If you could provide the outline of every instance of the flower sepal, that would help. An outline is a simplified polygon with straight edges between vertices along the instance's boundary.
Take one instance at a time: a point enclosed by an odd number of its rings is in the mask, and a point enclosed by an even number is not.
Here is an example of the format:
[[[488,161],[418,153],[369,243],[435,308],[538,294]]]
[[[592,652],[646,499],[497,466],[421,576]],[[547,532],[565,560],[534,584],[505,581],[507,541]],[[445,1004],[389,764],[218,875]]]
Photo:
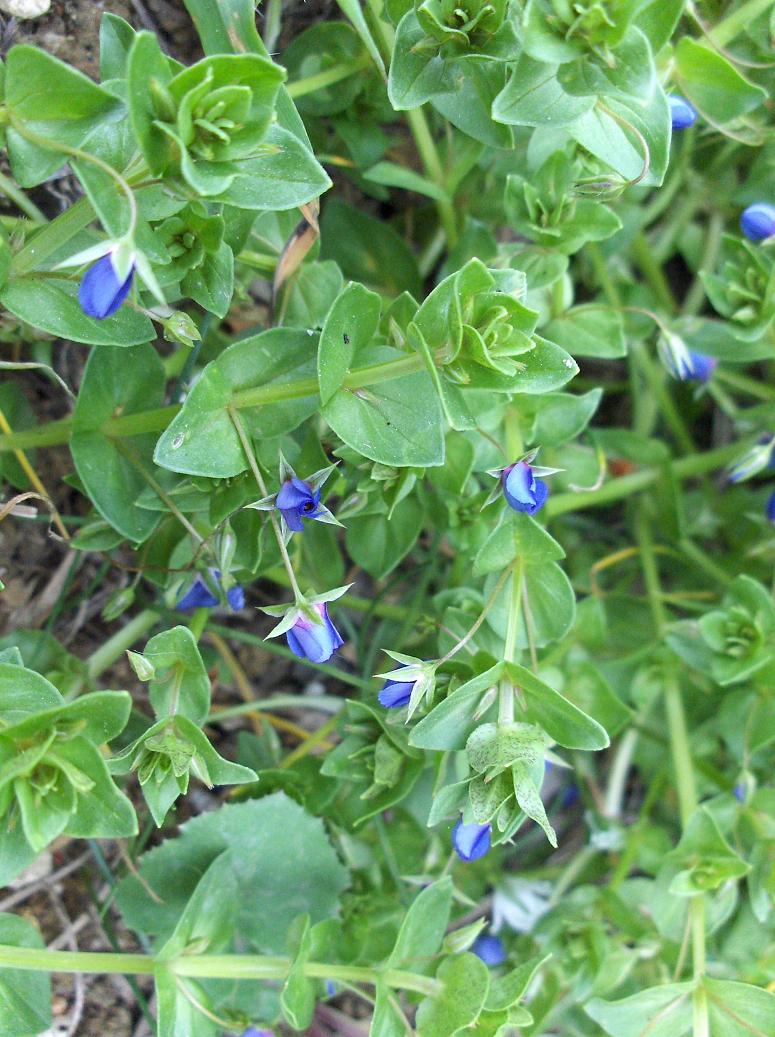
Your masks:
[[[424,700],[428,706],[432,703],[436,685],[436,672],[439,661],[424,661],[418,658],[386,650],[385,654],[402,665],[391,671],[374,675],[387,682],[380,695],[385,697],[385,701],[380,699],[382,705],[390,706],[407,705],[406,723],[410,721]],[[407,700],[403,694],[394,702],[388,692],[388,688],[399,684],[413,686]]]

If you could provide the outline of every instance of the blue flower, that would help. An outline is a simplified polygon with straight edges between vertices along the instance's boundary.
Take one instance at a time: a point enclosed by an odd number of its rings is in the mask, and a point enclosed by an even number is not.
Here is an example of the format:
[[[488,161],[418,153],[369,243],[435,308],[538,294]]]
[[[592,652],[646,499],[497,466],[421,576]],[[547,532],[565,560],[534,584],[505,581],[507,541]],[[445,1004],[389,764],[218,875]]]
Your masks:
[[[548,497],[548,486],[542,479],[536,478],[530,465],[524,461],[519,461],[503,470],[502,475],[503,491],[506,501],[513,510],[533,515],[542,508]]]
[[[276,497],[275,506],[282,514],[290,530],[297,532],[303,532],[303,519],[318,519],[322,513],[319,504],[321,492],[319,487],[314,489],[309,483],[297,477],[285,481]]]
[[[767,519],[771,522],[775,523],[775,490],[770,495],[765,506],[765,512]]]
[[[708,382],[718,363],[718,359],[689,349],[680,364],[673,365],[668,363],[671,375],[682,381],[699,381],[703,383]]]
[[[495,967],[504,963],[507,959],[507,955],[502,942],[497,936],[490,934],[481,934],[475,941],[471,948],[471,952],[481,959],[488,967]]]
[[[693,125],[696,121],[698,117],[698,112],[688,100],[678,95],[672,94],[667,97],[670,110],[672,130],[681,130]]]
[[[251,1026],[243,1032],[242,1037],[275,1037],[274,1031],[269,1029],[259,1029]]]
[[[327,606],[325,602],[318,602],[311,605],[321,616],[321,622],[315,622],[302,614],[298,615],[293,625],[286,633],[288,646],[298,657],[305,658],[314,663],[326,662],[344,642],[328,616]]]
[[[490,824],[480,825],[475,823],[464,824],[461,818],[457,823],[452,833],[452,846],[462,861],[469,862],[481,858],[489,851],[491,843],[491,828]]]
[[[134,263],[131,267],[128,276],[121,282],[114,267],[112,254],[107,254],[94,263],[86,272],[79,287],[79,302],[84,312],[89,316],[99,319],[104,319],[114,314],[120,307],[129,293],[134,275]]]
[[[221,600],[205,580],[202,574],[197,574],[192,584],[177,603],[176,608],[181,611],[189,611],[199,608],[211,608],[219,605]],[[226,599],[230,608],[234,611],[238,611],[244,608],[245,602],[244,590],[239,584],[235,584],[226,591]],[[212,582],[219,588],[221,587],[221,574],[217,569],[211,568],[208,572]]]
[[[743,211],[740,217],[740,227],[745,236],[751,240],[757,242],[775,235],[775,205],[759,202],[748,206]]]
[[[409,703],[416,681],[410,682],[404,682],[392,680],[386,680],[378,696],[378,700],[381,705],[387,708],[400,708],[405,706]]]
[[[733,794],[738,801],[744,804],[746,796],[746,792],[745,783],[739,782],[733,787]]]

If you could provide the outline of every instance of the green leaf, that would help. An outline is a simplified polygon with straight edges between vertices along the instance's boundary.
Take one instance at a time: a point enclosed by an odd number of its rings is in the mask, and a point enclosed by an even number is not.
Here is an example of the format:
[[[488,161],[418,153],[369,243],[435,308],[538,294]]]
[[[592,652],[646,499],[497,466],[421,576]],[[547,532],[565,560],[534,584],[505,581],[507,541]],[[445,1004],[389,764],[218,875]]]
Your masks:
[[[559,744],[567,748],[594,750],[606,748],[609,743],[608,735],[602,726],[537,677],[529,670],[515,663],[506,663],[506,670],[510,678],[522,691],[526,704],[525,716],[532,722],[539,725]]]
[[[649,989],[618,1001],[610,1002],[595,998],[584,1006],[585,1011],[611,1037],[685,1037],[691,1030],[692,1020],[691,983],[667,984]]]
[[[490,988],[485,1007],[489,1011],[502,1011],[512,1007],[524,997],[529,985],[540,968],[551,957],[547,956],[533,958],[502,976],[496,976],[491,979]]]
[[[51,979],[49,973],[19,969],[1,968],[0,973],[0,1037],[32,1037],[51,1027]],[[26,919],[10,913],[0,913],[0,943],[7,946],[43,949],[45,945],[37,929]]]
[[[173,714],[181,714],[200,726],[207,716],[210,708],[210,681],[199,651],[196,639],[188,627],[177,626],[153,636],[147,644],[143,654],[154,667],[155,675],[148,687],[149,699],[157,718]]]
[[[89,792],[78,796],[76,809],[66,825],[65,833],[80,838],[122,838],[137,834],[137,819],[131,802],[115,785],[109,773],[104,759],[98,749],[84,738],[80,736],[57,745],[56,754],[83,773],[94,784]]]
[[[337,0],[338,6],[350,21],[358,34],[384,80],[387,75],[379,48],[373,37],[358,0]]]
[[[306,329],[322,327],[329,311],[344,285],[342,275],[337,264],[332,261],[304,263],[290,280],[283,301],[281,323],[285,326]]]
[[[315,983],[305,975],[304,968],[312,949],[312,938],[309,915],[304,913],[296,919],[291,927],[289,935],[289,948],[293,961],[287,978],[281,992],[280,999],[283,1015],[291,1027],[296,1030],[306,1030],[311,1023],[315,1007]]]
[[[155,330],[149,318],[127,306],[123,306],[113,315],[102,320],[87,316],[82,310],[77,297],[77,284],[59,279],[55,280],[38,275],[10,279],[0,292],[0,304],[21,320],[56,337],[92,345],[132,346],[152,341],[155,337]]]
[[[537,403],[537,413],[531,437],[533,442],[548,447],[558,447],[578,437],[587,426],[597,409],[603,394],[601,388],[596,388],[581,396],[575,396],[571,394],[549,393],[541,396]]]
[[[140,864],[140,876],[162,900],[161,905],[150,897],[139,880],[129,875],[119,884],[118,901],[128,926],[165,939],[171,932],[202,874],[224,849],[233,850],[238,891],[238,931],[258,951],[281,954],[285,951],[287,931],[300,910],[308,911],[313,923],[337,914],[339,896],[347,883],[347,875],[329,842],[322,823],[280,792],[263,799],[228,805],[183,824],[181,835],[144,855]]]
[[[501,572],[519,557],[523,559],[526,566],[540,566],[563,558],[566,554],[559,543],[528,514],[514,512],[511,508],[503,511],[499,522],[482,545],[474,560],[473,571],[475,575],[482,575],[493,572]]]
[[[492,107],[492,118],[497,122],[514,125],[529,126],[568,126],[595,105],[595,96],[574,96],[565,92],[557,77],[557,65],[536,61],[523,53],[515,66],[510,79],[494,101]]]
[[[151,432],[121,440],[104,435],[101,428],[117,414],[127,415],[146,411],[162,404],[165,378],[162,364],[155,350],[149,345],[139,345],[124,350],[96,349],[89,356],[73,418],[73,431],[70,448],[77,471],[86,491],[101,515],[124,536],[137,543],[145,541],[159,523],[160,514],[138,507],[138,497],[150,485],[144,471],[152,478],[153,466],[152,457],[155,435]]]
[[[206,310],[221,318],[225,317],[231,304],[234,288],[234,260],[232,249],[222,241],[216,253],[206,255],[202,264],[189,272],[184,279],[182,285],[183,291]]]
[[[464,61],[448,62],[445,71],[445,80],[454,82],[452,88],[432,96],[429,101],[443,117],[474,140],[493,148],[509,149],[514,146],[514,134],[511,127],[493,120],[491,113],[493,103],[503,89],[507,70],[507,64],[484,59],[479,61],[473,56]]]
[[[575,595],[567,575],[556,562],[546,562],[538,565],[526,565],[523,576],[525,593],[529,604],[530,622],[530,632],[527,627],[525,609],[521,611],[516,645],[523,649],[528,648],[531,640],[537,646],[542,646],[562,639],[572,625],[575,617]],[[505,637],[511,598],[511,577],[509,577],[490,610],[487,619],[488,626],[501,636]],[[497,575],[491,572],[485,585],[485,598],[493,591]]]
[[[759,106],[766,100],[767,94],[763,88],[750,82],[721,54],[687,36],[682,36],[675,49],[676,73],[677,83],[683,93],[711,122],[723,125],[741,117]]]
[[[153,174],[161,174],[173,155],[173,144],[169,137],[159,128],[154,100],[156,91],[165,90],[172,79],[172,72],[167,57],[162,53],[156,34],[145,31],[136,34],[127,57],[127,82],[129,117],[134,137]]]
[[[632,716],[632,712],[621,700],[594,664],[584,659],[570,662],[567,671],[568,679],[563,691],[565,697],[587,714],[594,717],[605,729],[610,737],[615,736],[627,725]]]
[[[589,304],[573,307],[547,324],[543,330],[548,338],[556,342],[575,356],[588,356],[600,358],[618,358],[626,355],[626,345],[622,315],[615,310],[599,305]]]
[[[195,1001],[207,1011],[212,1012],[210,1001],[200,985],[193,980],[180,978],[161,962],[154,967],[154,978],[157,1006],[157,1037],[216,1037],[223,1032],[221,1027],[196,1007]]]
[[[394,110],[399,111],[415,108],[429,100],[434,94],[447,93],[453,89],[454,83],[449,66],[438,53],[417,46],[425,39],[425,33],[413,10],[409,10],[398,24],[388,78],[388,98]]]
[[[369,1031],[369,1037],[406,1037],[406,1022],[389,987],[383,982],[378,981],[376,985],[376,996],[374,1010]]]
[[[256,157],[239,161],[237,174],[227,189],[213,199],[243,208],[258,211],[269,210],[274,211],[295,208],[315,199],[329,189],[331,181],[309,147],[295,135],[280,125],[272,125],[261,143],[261,153]]]
[[[0,720],[4,728],[23,721],[41,711],[53,709],[64,705],[64,699],[53,685],[38,673],[8,662],[1,662],[0,667]]]
[[[449,920],[452,902],[452,880],[447,876],[426,887],[413,901],[402,922],[394,948],[386,964],[386,968],[405,968],[420,972],[426,971],[433,964],[433,956],[439,951]]]
[[[454,1037],[473,1024],[481,1012],[488,994],[490,979],[488,969],[480,959],[472,954],[467,953],[444,960],[435,977],[443,984],[442,991],[436,998],[424,1000],[418,1008],[416,1022],[418,1037]]]
[[[770,1037],[775,1031],[775,993],[746,983],[706,978],[703,983],[708,999],[708,1011],[713,1037]]]
[[[339,294],[327,316],[320,337],[317,363],[321,402],[326,405],[341,387],[357,352],[369,346],[377,330],[381,305],[379,296],[357,283],[349,282]]]
[[[7,726],[3,726],[3,733],[25,738],[54,724],[64,729],[73,730],[98,745],[111,741],[125,728],[131,709],[131,698],[127,692],[121,691],[96,692],[82,696],[74,701],[45,709],[43,704],[50,701],[48,689],[54,690],[51,684],[34,671],[17,669],[20,685],[27,674],[28,687],[38,705],[26,717],[12,720],[10,710],[5,715]],[[0,690],[5,682],[0,677]],[[44,684],[48,686],[41,696]]]
[[[175,928],[166,941],[155,951],[156,961],[173,960],[196,949],[195,953],[216,953],[229,945],[234,935],[238,908],[238,895],[234,851],[226,850],[215,858],[199,880],[185,907]]]
[[[642,176],[641,184],[660,185],[663,181],[669,157],[670,127],[669,108],[663,91],[659,88],[645,106],[638,100],[611,98],[605,102],[612,115],[602,107],[596,107],[583,115],[571,126],[569,132],[580,144],[626,180],[634,180]],[[644,140],[648,150],[647,155]]]
[[[135,31],[129,23],[122,18],[109,12],[103,12],[100,24],[99,51],[100,59],[100,78],[104,81],[114,79],[124,79],[126,75],[127,57],[132,44],[136,35]]]
[[[360,454],[383,464],[398,467],[427,467],[444,464],[444,444],[441,408],[430,377],[424,372],[417,372],[365,387],[357,391],[339,390],[322,408],[323,417],[339,437]],[[383,364],[407,356],[390,347],[372,347],[359,352],[358,365]]]
[[[348,552],[355,563],[360,566],[376,579],[384,579],[411,550],[422,530],[425,512],[421,504],[412,495],[399,502],[390,514],[359,514],[347,521],[346,543]]]
[[[438,201],[445,201],[448,197],[447,192],[430,180],[418,173],[392,162],[386,161],[381,161],[364,171],[363,175],[365,179],[384,186],[415,192]]]
[[[157,443],[154,458],[157,464],[172,471],[215,478],[230,478],[247,469],[248,463],[228,409],[236,393],[257,386],[277,392],[277,401],[241,411],[241,418],[249,432],[256,437],[268,437],[291,431],[315,411],[317,403],[317,386],[305,397],[286,397],[282,388],[286,383],[307,379],[314,373],[316,339],[300,329],[275,328],[236,342],[206,367],[188,395],[181,411],[172,421]]]
[[[411,745],[425,749],[465,749],[469,737],[477,724],[487,718],[487,712],[475,721],[474,716],[484,693],[496,684],[503,671],[504,664],[500,663],[471,679],[451,693],[412,729],[409,740]]]
[[[394,297],[405,290],[417,298],[422,294],[422,282],[415,257],[403,238],[388,224],[338,200],[330,200],[324,205],[321,217],[321,259],[335,259],[346,278],[362,283],[374,290]]]
[[[6,58],[5,103],[11,120],[6,136],[13,175],[22,186],[29,187],[41,182],[58,169],[66,159],[68,152],[57,149],[57,144],[76,149],[85,142],[90,133],[106,122],[120,120],[125,114],[122,103],[83,74],[37,47],[20,45],[11,48]],[[37,137],[51,141],[51,147],[42,147],[23,138],[25,128]]]

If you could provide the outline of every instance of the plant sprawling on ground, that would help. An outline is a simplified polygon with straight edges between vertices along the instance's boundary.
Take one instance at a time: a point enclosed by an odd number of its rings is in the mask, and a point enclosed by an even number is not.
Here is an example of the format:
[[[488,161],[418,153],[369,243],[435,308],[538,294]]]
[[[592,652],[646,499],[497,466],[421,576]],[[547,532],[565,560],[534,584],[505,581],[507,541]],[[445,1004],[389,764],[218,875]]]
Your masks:
[[[338,10],[296,32],[280,0],[236,0],[185,0],[205,56],[185,66],[166,53],[156,34],[102,14],[99,84],[38,47],[12,44],[3,57],[0,289],[3,382],[0,386],[0,520],[71,559],[48,629],[13,629],[0,642],[0,885],[17,881],[51,849],[84,839],[110,881],[109,907],[137,947],[89,953],[47,948],[28,915],[0,912],[0,1037],[31,1037],[50,1027],[50,971],[153,977],[155,1001],[141,1005],[160,1037],[256,1036],[278,1027],[320,1034],[439,1037],[771,1037],[775,1032],[775,794],[771,782],[775,728],[775,330],[774,0],[338,0]],[[105,588],[101,644],[85,660],[56,641],[57,621]],[[80,187],[65,211],[47,215],[40,188],[65,165]],[[261,673],[271,652],[316,683],[294,694]],[[46,421],[28,389],[45,384],[63,416]],[[71,468],[63,486],[46,458],[66,443]],[[131,664],[116,681],[130,690],[100,688],[125,652]],[[220,686],[232,682],[246,701],[225,704]],[[77,597],[69,584],[85,571],[93,575]]]

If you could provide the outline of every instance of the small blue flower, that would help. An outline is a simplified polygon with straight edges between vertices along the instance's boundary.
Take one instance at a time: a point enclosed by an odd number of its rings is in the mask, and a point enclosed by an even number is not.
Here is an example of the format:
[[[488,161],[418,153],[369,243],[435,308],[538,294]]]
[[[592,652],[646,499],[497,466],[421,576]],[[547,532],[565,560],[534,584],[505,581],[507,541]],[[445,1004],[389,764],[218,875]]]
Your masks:
[[[381,690],[378,695],[378,701],[383,707],[390,708],[401,708],[408,705],[416,682],[404,682],[392,680],[386,680]]]
[[[488,967],[496,967],[503,964],[507,960],[507,955],[502,942],[497,936],[490,934],[481,934],[475,941],[471,948],[471,952],[481,959]]]
[[[324,985],[326,996],[330,998],[335,996],[337,992],[336,983],[330,979],[326,979]]]
[[[94,263],[86,272],[79,287],[79,302],[84,312],[89,316],[99,319],[104,319],[114,314],[120,307],[129,293],[134,275],[134,263],[131,267],[128,275],[122,282],[114,268],[112,254],[107,254]]]
[[[276,508],[280,510],[290,530],[297,532],[303,532],[303,519],[316,519],[322,514],[319,504],[321,493],[320,488],[315,489],[307,482],[297,477],[285,481],[277,495],[275,503]]]
[[[768,498],[765,507],[765,515],[769,522],[775,523],[775,491],[773,491]]]
[[[740,226],[744,235],[751,241],[758,242],[775,235],[775,205],[762,202],[757,202],[745,208],[740,217]]]
[[[547,485],[542,479],[536,478],[530,465],[524,461],[520,461],[505,468],[502,473],[503,493],[508,504],[513,510],[533,515],[542,508],[548,497],[549,490]]]
[[[678,95],[672,94],[667,97],[670,110],[672,130],[681,130],[693,125],[696,121],[698,117],[698,112],[688,100]]]
[[[739,802],[744,803],[746,796],[746,792],[745,783],[739,782],[734,786],[733,793],[735,797]]]
[[[311,606],[321,615],[321,622],[315,622],[300,613],[286,635],[289,648],[300,658],[305,658],[314,663],[326,662],[344,642],[328,616],[327,604],[319,601]]]
[[[704,383],[708,382],[718,363],[718,359],[696,351],[688,350],[680,365],[668,365],[672,376],[682,381],[698,381]]]
[[[489,851],[491,843],[491,826],[487,824],[481,825],[475,823],[464,824],[461,818],[457,823],[452,833],[452,846],[462,861],[469,862],[481,858]]]
[[[243,1032],[242,1037],[275,1037],[274,1031],[267,1029],[259,1029],[254,1027],[250,1027]]]
[[[201,574],[197,574],[193,582],[176,605],[176,609],[182,611],[189,611],[199,608],[211,608],[219,605],[222,601],[213,591]],[[245,602],[244,589],[237,583],[226,592],[226,599],[232,611],[238,611],[244,608]],[[221,573],[216,569],[212,568],[207,571],[213,583],[220,588],[221,584]]]

